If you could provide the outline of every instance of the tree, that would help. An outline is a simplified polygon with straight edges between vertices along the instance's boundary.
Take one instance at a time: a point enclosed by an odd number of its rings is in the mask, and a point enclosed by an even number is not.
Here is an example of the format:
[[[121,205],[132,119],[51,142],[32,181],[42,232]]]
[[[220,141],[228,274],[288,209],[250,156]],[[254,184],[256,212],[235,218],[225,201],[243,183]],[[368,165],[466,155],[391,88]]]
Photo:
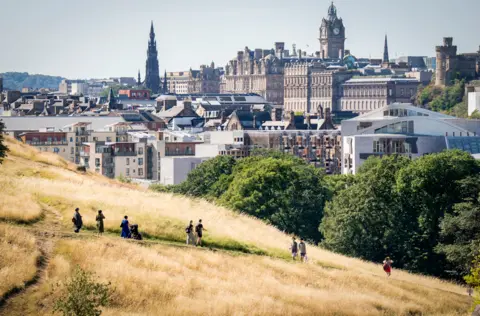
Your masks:
[[[244,160],[236,166],[227,190],[221,198],[221,202],[227,206],[239,211],[244,212],[264,220],[282,230],[316,242],[322,237],[317,229],[323,215],[323,207],[326,195],[326,189],[322,171],[308,165],[302,161],[289,158],[284,159],[269,157],[251,157]]]
[[[463,201],[454,205],[452,214],[446,214],[440,225],[440,233],[441,239],[440,244],[435,248],[439,253],[443,253],[448,261],[453,265],[460,275],[466,275],[472,267],[472,263],[476,257],[480,254],[480,176],[476,175],[467,178],[458,182]]]
[[[462,202],[462,187],[458,185],[458,181],[479,173],[479,167],[474,158],[468,153],[456,150],[425,156],[414,161],[406,167],[400,170],[397,179],[397,188],[400,195],[403,211],[411,210],[416,213],[417,220],[411,223],[412,234],[410,242],[411,260],[406,268],[416,271],[438,275],[443,275],[448,267],[445,254],[433,251],[439,242],[440,223],[446,214],[451,214],[455,204]]]
[[[110,289],[110,283],[104,284],[95,282],[95,276],[93,273],[85,271],[78,266],[77,265],[72,276],[67,282],[65,286],[65,292],[56,302],[54,308],[54,312],[61,312],[65,316],[98,316],[102,314],[100,307],[108,306],[107,305],[114,291]]]
[[[0,120],[0,164],[2,163],[7,154],[8,148],[5,144],[4,141],[4,136],[3,132],[5,127],[4,123]]]
[[[227,190],[228,182],[229,182],[227,178],[232,172],[232,170],[236,162],[234,158],[230,156],[218,156],[204,162],[189,173],[186,181],[173,188],[173,192],[199,197],[219,197]]]
[[[473,306],[480,305],[480,299],[479,295],[480,291],[480,256],[478,257],[477,257],[473,263],[473,266],[470,271],[470,274],[464,278],[467,284],[473,288],[475,289],[476,295],[473,304]]]
[[[410,163],[409,159],[399,156],[391,156],[381,159],[372,157],[367,160],[366,165],[359,174],[355,176],[355,180],[336,193],[331,201],[326,204],[324,217],[320,229],[324,237],[322,244],[327,248],[344,254],[378,262],[388,255],[394,257],[397,264],[401,266],[405,263],[404,255],[408,237],[408,227],[411,221],[411,216],[402,212],[400,201],[396,188],[396,173]]]

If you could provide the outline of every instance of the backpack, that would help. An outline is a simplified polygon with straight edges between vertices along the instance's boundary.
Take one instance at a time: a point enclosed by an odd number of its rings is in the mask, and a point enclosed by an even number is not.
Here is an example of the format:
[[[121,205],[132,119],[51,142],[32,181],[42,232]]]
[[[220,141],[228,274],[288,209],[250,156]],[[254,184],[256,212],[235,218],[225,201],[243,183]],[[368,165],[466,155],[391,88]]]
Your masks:
[[[185,232],[188,234],[191,233],[191,226],[190,225],[185,228]]]
[[[76,220],[74,216],[72,219],[72,223],[76,224]]]
[[[198,233],[199,233],[200,229],[200,227],[198,224],[195,228],[195,232]]]

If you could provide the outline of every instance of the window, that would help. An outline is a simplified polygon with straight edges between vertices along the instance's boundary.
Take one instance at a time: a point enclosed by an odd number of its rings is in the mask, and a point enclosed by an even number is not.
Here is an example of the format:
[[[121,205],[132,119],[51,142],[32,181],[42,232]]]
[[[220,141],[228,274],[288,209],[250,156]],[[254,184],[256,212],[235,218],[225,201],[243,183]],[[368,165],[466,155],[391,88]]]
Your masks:
[[[143,158],[139,158],[138,161],[138,165],[142,166],[143,164]]]
[[[400,95],[403,96],[404,96],[404,88],[401,88],[400,91]]]
[[[106,142],[111,142],[111,140],[112,142],[111,137],[106,137]]]
[[[126,176],[129,176],[130,174],[130,169],[128,168],[126,168]]]
[[[126,165],[129,165],[130,163],[130,158],[126,158]]]
[[[391,89],[389,89],[389,96],[392,96],[393,94],[393,90]]]
[[[73,142],[73,137],[70,137],[70,142]]]
[[[186,154],[191,154],[192,152],[190,147],[188,146],[187,145],[185,152],[186,150]]]
[[[71,154],[74,154],[74,149],[75,148],[71,147]]]
[[[95,165],[96,167],[100,167],[100,159],[99,158],[95,158]]]
[[[98,141],[98,137],[93,137],[93,141],[96,142]]]
[[[138,152],[139,155],[143,155],[144,152],[143,147],[139,147]]]
[[[138,176],[143,176],[143,170],[144,169],[140,168],[138,170]]]

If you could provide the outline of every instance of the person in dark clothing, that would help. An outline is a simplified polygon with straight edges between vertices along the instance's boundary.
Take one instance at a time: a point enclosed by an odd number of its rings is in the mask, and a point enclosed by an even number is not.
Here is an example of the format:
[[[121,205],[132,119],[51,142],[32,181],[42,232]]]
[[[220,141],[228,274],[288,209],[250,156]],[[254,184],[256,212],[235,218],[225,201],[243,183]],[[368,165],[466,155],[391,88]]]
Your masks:
[[[189,245],[195,245],[196,241],[195,242],[194,228],[193,221],[190,221],[189,225],[185,229],[187,236],[186,244]]]
[[[120,227],[122,228],[121,235],[122,238],[130,238],[131,236],[130,231],[130,227],[128,219],[128,216],[124,216],[124,218],[121,223]]]
[[[292,243],[290,248],[292,255],[293,260],[296,260],[298,252],[298,244],[294,236],[292,239]]]
[[[105,216],[103,214],[102,210],[100,210],[99,209],[98,214],[96,217],[97,227],[99,235],[102,235],[104,232],[104,222]]]
[[[74,225],[75,230],[73,231],[78,234],[83,225],[82,217],[79,212],[79,208],[76,208],[75,211],[74,215],[72,219],[72,221]]]
[[[204,229],[206,231],[208,230],[206,229],[205,229],[202,223],[202,221],[200,218],[199,221],[195,228],[195,231],[197,235],[197,239],[196,246],[201,246],[202,238]]]

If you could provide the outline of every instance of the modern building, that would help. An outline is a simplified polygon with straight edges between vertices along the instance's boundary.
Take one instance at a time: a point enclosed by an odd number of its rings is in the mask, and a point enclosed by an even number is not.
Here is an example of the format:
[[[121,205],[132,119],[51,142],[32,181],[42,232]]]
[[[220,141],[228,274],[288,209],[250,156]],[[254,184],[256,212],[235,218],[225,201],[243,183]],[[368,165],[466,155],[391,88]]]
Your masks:
[[[476,154],[480,153],[480,137],[478,137],[480,130],[480,120],[471,120],[458,118],[416,107],[410,104],[395,103],[370,112],[352,119],[342,121],[342,173],[347,174],[356,173],[365,160],[372,156],[380,157],[393,154],[403,155],[413,159],[431,153],[440,152],[446,149],[457,148]]]
[[[479,76],[480,72],[480,51],[473,53],[457,54],[457,46],[453,45],[453,38],[449,37],[445,37],[443,40],[443,46],[436,46],[436,71],[435,82],[436,86],[443,86],[450,85],[456,77],[473,79]]]
[[[468,107],[468,115],[471,116],[475,111],[480,112],[480,82],[476,82],[478,84],[472,83],[466,86],[466,92]]]
[[[140,89],[122,89],[118,91],[119,96],[125,96],[129,99],[134,100],[150,100],[150,90]]]
[[[159,183],[165,185],[176,185],[181,183],[186,180],[189,173],[193,170],[200,164],[210,158],[192,157],[166,157],[161,159],[160,166],[161,172],[160,177],[158,180]]]
[[[157,47],[155,38],[155,34],[153,24],[153,20],[151,26],[147,54],[146,67],[145,84],[146,88],[151,90],[152,94],[156,94],[160,92],[160,81],[159,68]]]
[[[416,96],[420,81],[414,78],[396,78],[386,77],[382,78],[372,77],[360,77],[351,79],[342,84],[342,94],[340,102],[342,111],[352,111],[356,113],[364,113],[381,108],[392,103],[411,103],[412,99]]]

